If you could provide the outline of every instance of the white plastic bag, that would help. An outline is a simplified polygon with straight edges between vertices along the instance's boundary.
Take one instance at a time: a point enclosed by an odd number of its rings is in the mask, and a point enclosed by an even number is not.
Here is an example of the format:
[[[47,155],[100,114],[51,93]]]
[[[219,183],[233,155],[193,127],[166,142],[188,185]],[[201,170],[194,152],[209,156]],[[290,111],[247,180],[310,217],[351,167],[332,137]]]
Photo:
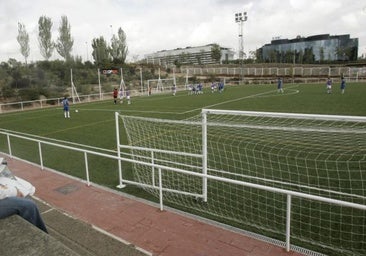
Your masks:
[[[23,195],[25,197],[34,195],[35,191],[35,187],[32,184],[25,180],[14,175],[10,170],[7,165],[1,164],[0,167],[0,178],[9,186],[13,186],[17,188]]]

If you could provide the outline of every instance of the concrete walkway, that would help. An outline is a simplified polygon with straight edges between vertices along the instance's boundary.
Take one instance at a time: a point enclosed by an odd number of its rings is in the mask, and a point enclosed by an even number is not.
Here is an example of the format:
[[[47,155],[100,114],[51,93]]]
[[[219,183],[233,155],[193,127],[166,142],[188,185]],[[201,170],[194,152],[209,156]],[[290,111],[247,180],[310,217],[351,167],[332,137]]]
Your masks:
[[[191,255],[200,256],[278,256],[299,256],[303,254],[295,252],[286,252],[283,248],[255,239],[234,231],[169,210],[160,211],[155,205],[132,199],[124,194],[97,186],[87,186],[84,182],[61,174],[52,170],[41,170],[40,167],[18,159],[13,159],[3,156],[8,161],[8,165],[15,175],[27,180],[37,188],[35,196],[46,202],[53,207],[116,237],[129,243],[153,255],[164,255],[185,256]]]

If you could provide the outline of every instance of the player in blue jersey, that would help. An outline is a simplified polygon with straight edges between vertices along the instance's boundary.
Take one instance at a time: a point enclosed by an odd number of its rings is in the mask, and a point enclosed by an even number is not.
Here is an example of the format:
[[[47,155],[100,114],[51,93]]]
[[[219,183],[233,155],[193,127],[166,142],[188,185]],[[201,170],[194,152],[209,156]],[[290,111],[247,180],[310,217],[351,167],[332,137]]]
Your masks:
[[[219,93],[223,92],[224,88],[224,83],[223,82],[219,82],[218,85],[218,89]]]
[[[346,82],[343,76],[341,79],[341,83],[340,90],[341,88],[341,92],[343,95],[345,90],[346,84]]]
[[[64,117],[66,118],[70,118],[69,106],[69,102],[66,96],[65,96],[63,100],[62,101],[63,109],[64,113]]]
[[[203,94],[203,86],[200,82],[197,86],[197,94]]]
[[[277,92],[279,93],[283,93],[283,82],[282,78],[279,77],[277,83]]]

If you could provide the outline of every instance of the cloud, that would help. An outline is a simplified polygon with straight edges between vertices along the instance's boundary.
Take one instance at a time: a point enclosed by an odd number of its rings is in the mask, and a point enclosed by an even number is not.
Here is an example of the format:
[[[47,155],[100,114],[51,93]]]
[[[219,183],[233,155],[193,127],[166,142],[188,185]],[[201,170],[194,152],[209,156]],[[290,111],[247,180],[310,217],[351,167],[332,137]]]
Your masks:
[[[293,38],[298,35],[307,36],[318,34],[349,34],[353,37],[359,38],[359,54],[365,53],[366,47],[366,35],[362,26],[366,16],[366,7],[363,0],[314,0],[310,1],[302,0],[202,0],[198,1],[184,0],[103,0],[99,1],[79,0],[69,0],[55,1],[50,4],[44,0],[22,1],[9,0],[0,2],[0,32],[2,36],[0,43],[0,61],[6,61],[10,58],[23,59],[19,52],[19,46],[16,40],[18,22],[23,22],[30,36],[31,50],[30,61],[41,59],[38,44],[38,20],[40,16],[45,15],[53,20],[53,40],[57,39],[61,16],[66,14],[71,26],[71,33],[74,39],[73,55],[80,55],[84,59],[91,58],[91,42],[93,38],[103,36],[108,42],[113,34],[120,27],[126,32],[130,58],[137,55],[141,58],[146,54],[157,51],[214,43],[238,50],[238,24],[235,23],[234,16],[237,12],[247,11],[248,19],[243,26],[244,49],[247,53],[271,42],[272,37]],[[54,58],[61,58],[55,51]]]

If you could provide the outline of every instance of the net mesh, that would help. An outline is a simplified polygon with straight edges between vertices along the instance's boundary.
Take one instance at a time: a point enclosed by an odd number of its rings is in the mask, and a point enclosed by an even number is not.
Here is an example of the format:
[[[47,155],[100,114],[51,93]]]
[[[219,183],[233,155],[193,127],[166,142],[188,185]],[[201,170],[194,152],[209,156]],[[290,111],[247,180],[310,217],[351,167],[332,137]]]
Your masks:
[[[305,118],[291,116],[286,117],[254,115],[211,114],[207,115],[207,173],[211,175],[299,192],[366,205],[366,120],[348,120],[332,118]],[[203,183],[200,177],[163,170],[162,174],[164,187],[170,191],[164,192],[164,201],[202,214],[220,221],[265,235],[283,240],[286,228],[286,195],[261,190],[215,180],[208,180],[207,193],[207,203],[197,199],[202,193]],[[291,236],[292,241],[315,245],[332,252],[353,255],[364,255],[366,251],[366,211],[300,198],[294,198],[292,203]],[[169,153],[153,153],[145,151],[132,152],[133,158],[150,162],[154,158],[154,163],[195,172],[202,173],[202,157],[182,155],[173,152],[202,154],[202,115],[183,121],[177,121],[130,117],[122,117],[130,145],[170,151]],[[150,167],[135,164],[133,170],[134,180],[146,184],[157,184],[157,173]],[[148,191],[157,196],[159,191],[152,186]],[[181,190],[185,193],[175,193]]]

